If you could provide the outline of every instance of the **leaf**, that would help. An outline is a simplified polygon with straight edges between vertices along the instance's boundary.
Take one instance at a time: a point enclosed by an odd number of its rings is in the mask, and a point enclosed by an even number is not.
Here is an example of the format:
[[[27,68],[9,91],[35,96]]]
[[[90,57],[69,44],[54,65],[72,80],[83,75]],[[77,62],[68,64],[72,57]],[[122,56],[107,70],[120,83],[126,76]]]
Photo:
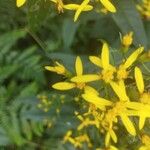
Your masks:
[[[133,31],[134,33],[134,40],[133,42],[135,46],[143,45],[146,49],[148,42],[147,44],[147,39],[145,31],[142,20],[141,19],[138,12],[137,11],[135,6],[136,4],[132,1],[134,0],[116,0],[118,1],[114,1],[117,8],[117,13],[113,14],[112,17],[123,33],[124,34],[129,33],[127,32]]]
[[[65,19],[64,22],[62,30],[62,37],[64,45],[65,48],[69,48],[71,45],[74,39],[75,34],[78,27],[79,23],[77,23],[75,24],[72,20],[68,19]]]

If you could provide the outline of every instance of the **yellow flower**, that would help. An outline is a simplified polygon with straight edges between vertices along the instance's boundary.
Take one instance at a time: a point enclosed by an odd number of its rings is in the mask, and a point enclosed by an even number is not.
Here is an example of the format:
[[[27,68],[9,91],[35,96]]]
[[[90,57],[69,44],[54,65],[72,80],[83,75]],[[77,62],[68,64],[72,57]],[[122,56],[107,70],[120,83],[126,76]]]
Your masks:
[[[78,4],[65,4],[61,3],[61,7],[65,9],[71,10],[75,10],[76,11],[75,14],[74,18],[74,22],[76,22],[78,18],[82,11],[89,11],[93,9],[93,6],[89,5],[88,4],[90,0],[84,0],[80,5]],[[58,0],[50,0],[53,2],[57,4],[58,2]]]
[[[16,0],[16,3],[17,7],[20,7],[25,4],[26,0]]]
[[[91,0],[84,0],[79,7],[76,12],[74,18],[74,22],[77,21],[78,18],[80,14],[83,10],[88,4],[90,1]]]
[[[105,8],[109,11],[113,13],[117,12],[116,11],[116,8],[114,6],[110,1],[111,0],[100,0],[100,1]]]
[[[150,112],[149,114],[150,110],[150,93],[148,92],[144,92],[144,83],[142,74],[141,70],[137,67],[135,69],[135,78],[137,87],[140,93],[140,100],[143,105],[143,107],[140,107],[140,111],[139,116],[140,117],[139,120],[139,129],[142,129],[145,123],[146,118],[149,117],[150,117]]]
[[[102,48],[101,58],[95,57],[96,56],[91,56],[89,57],[90,61],[98,66],[103,69],[101,73],[101,79],[102,79],[107,83],[108,83],[114,79],[114,72],[116,71],[115,67],[112,66],[109,62],[109,48],[107,43],[105,41]]]
[[[145,47],[140,47],[132,53],[126,60],[125,62],[118,67],[117,74],[117,79],[119,80],[126,79],[129,73],[128,68],[135,62],[139,55],[143,52],[144,48]]]
[[[82,90],[83,89],[86,87],[88,87],[90,86],[86,86],[85,82],[84,81],[84,80],[89,78],[87,75],[83,80],[76,82],[75,82],[71,80],[73,82],[60,82],[56,83],[52,86],[54,89],[61,90],[68,90],[76,87],[77,88]],[[76,58],[75,67],[76,72],[77,76],[75,77],[79,77],[82,76],[83,72],[83,67],[82,62],[79,56]],[[89,88],[92,89],[92,87]]]
[[[129,33],[123,36],[122,40],[122,44],[123,46],[128,48],[132,43],[133,41],[133,32],[129,32]]]
[[[101,79],[103,80],[107,83],[108,83],[114,79],[114,72],[116,71],[115,67],[112,66],[109,62],[109,51],[108,44],[104,42],[102,49],[102,51],[101,58],[95,56],[91,56],[89,57],[90,61],[96,65],[101,69],[102,67],[102,72],[98,75],[92,75],[94,74],[89,75],[85,75],[77,77],[72,78],[71,80],[74,82],[78,82],[84,79],[87,79],[83,81],[88,82],[99,80]]]
[[[67,71],[64,66],[57,62],[55,62],[56,64],[57,65],[53,67],[51,66],[45,66],[45,69],[52,72],[56,72],[58,74],[65,75]]]

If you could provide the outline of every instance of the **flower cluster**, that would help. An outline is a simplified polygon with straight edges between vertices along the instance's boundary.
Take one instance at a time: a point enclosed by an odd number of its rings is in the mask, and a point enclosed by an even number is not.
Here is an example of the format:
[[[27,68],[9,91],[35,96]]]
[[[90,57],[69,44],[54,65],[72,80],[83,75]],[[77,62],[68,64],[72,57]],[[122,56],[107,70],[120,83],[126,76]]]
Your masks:
[[[110,63],[109,52],[109,48],[108,44],[104,41],[100,57],[94,56],[89,56],[89,60],[100,69],[97,73],[87,74],[83,74],[83,65],[80,57],[78,55],[75,62],[75,68],[76,72],[75,76],[70,76],[67,81],[55,83],[52,87],[58,90],[68,90],[76,88],[80,90],[81,96],[87,103],[89,106],[88,111],[83,114],[76,113],[77,119],[78,117],[81,122],[77,128],[78,132],[89,126],[94,126],[98,129],[101,134],[105,135],[105,147],[109,149],[111,148],[118,149],[111,145],[112,140],[116,144],[118,140],[116,132],[118,132],[120,123],[123,124],[127,132],[132,136],[136,136],[137,134],[136,128],[133,122],[133,118],[138,118],[139,121],[138,130],[142,130],[145,124],[146,119],[150,117],[150,93],[145,87],[142,73],[140,68],[136,66],[133,69],[133,65],[137,59],[142,53],[145,48],[141,47],[137,48],[129,57],[122,61],[122,63],[116,66],[115,66]],[[107,86],[114,92],[113,96],[102,96],[98,90],[90,86],[90,82],[99,82],[101,81]],[[128,96],[127,91],[127,86],[124,82],[129,78],[134,79],[138,95],[137,98],[132,98]],[[66,76],[68,71],[64,66],[59,64],[59,68],[57,65],[53,67],[49,66],[45,66],[46,69]],[[134,69],[134,77],[132,75]]]
[[[69,4],[63,4],[65,3],[61,0],[49,0],[52,2],[56,4],[59,14],[60,13],[64,12],[64,9],[68,10],[72,10],[75,11],[74,20],[74,21],[78,21],[77,20],[82,11],[91,11],[93,8],[92,4],[89,3],[91,3],[90,0],[84,0],[80,3],[82,4],[77,4],[73,3]],[[100,4],[102,4],[105,9],[110,12],[114,13],[116,12],[116,8],[115,7],[111,2],[111,0],[100,0]],[[16,3],[17,7],[20,7],[24,5],[26,1],[27,0],[16,0]]]

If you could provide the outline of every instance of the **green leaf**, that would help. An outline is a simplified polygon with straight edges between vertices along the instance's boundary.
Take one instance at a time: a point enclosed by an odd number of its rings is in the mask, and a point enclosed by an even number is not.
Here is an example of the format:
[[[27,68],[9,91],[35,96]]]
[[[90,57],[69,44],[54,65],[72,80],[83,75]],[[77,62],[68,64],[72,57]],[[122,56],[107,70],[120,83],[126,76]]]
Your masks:
[[[69,19],[65,19],[64,22],[62,30],[62,37],[64,45],[65,48],[69,48],[71,45],[73,41],[76,31],[78,27],[79,23],[75,23],[71,20]]]

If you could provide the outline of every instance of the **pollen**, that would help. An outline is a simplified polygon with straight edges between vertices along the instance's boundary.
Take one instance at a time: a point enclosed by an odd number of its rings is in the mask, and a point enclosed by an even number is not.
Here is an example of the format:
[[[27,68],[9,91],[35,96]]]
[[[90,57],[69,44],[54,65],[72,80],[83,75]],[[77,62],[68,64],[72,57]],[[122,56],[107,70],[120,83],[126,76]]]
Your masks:
[[[117,71],[117,79],[121,80],[122,79],[126,79],[128,77],[129,71],[127,71],[125,67],[122,65],[120,65]]]
[[[108,83],[112,80],[114,79],[114,71],[112,70],[102,70],[102,79],[107,83]]]

